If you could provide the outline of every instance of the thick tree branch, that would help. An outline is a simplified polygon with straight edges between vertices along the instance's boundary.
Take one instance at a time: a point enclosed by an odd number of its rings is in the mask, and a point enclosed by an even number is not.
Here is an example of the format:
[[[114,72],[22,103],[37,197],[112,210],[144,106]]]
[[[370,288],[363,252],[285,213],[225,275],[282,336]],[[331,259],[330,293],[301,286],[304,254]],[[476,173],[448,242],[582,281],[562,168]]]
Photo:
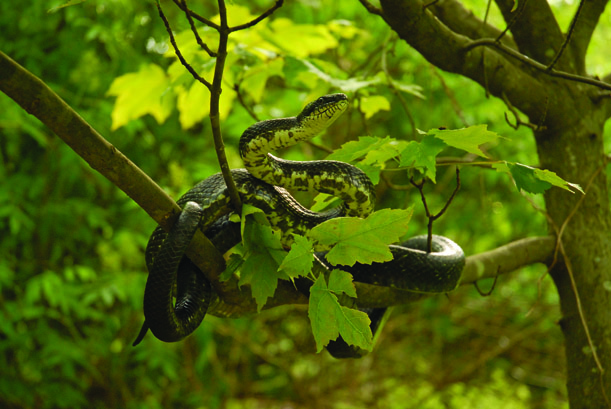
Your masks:
[[[528,115],[533,123],[538,123],[545,113],[547,91],[544,83],[532,75],[534,71],[498,52],[487,50],[484,57],[484,50],[475,49],[465,52],[465,47],[472,42],[468,37],[455,33],[433,16],[431,12],[422,8],[422,2],[418,0],[381,0],[385,21],[398,33],[401,38],[413,47],[430,62],[443,70],[460,74],[475,81],[494,95],[500,98],[504,92],[514,105]]]
[[[0,90],[19,104],[22,108],[45,124],[91,166],[128,195],[158,223],[166,229],[170,228],[180,212],[178,205],[151,179],[117,149],[107,141],[41,80],[0,51]],[[202,233],[198,232],[188,251],[189,257],[207,274],[209,279],[217,281],[218,276],[224,269],[224,260],[217,250]]]
[[[513,0],[495,0],[508,24],[512,19],[514,14],[520,12],[520,18],[511,26],[511,31],[521,53],[544,64],[548,64],[559,49],[564,39],[564,37],[558,25],[554,15],[549,5],[546,0],[529,0],[524,2],[520,2],[518,7],[522,10],[511,12],[515,4]],[[559,63],[562,69],[569,69],[562,59]],[[532,40],[537,38],[537,42]]]
[[[502,34],[501,30],[487,23],[475,16],[471,10],[465,8],[461,2],[457,0],[442,0],[429,7],[439,19],[454,32],[468,37],[474,40],[481,38],[496,38]],[[501,43],[509,47],[518,49],[511,36],[506,35],[501,38]]]
[[[609,0],[585,0],[582,8],[578,23],[575,27],[572,40],[569,45],[575,59],[577,74],[586,75],[585,58],[592,35],[598,23],[599,19],[605,8]]]
[[[545,73],[550,76],[566,79],[572,81],[579,82],[595,86],[602,89],[611,90],[611,83],[604,82],[590,77],[585,77],[567,72],[554,70],[536,61],[529,58],[510,48],[506,47],[492,39],[480,39],[473,42],[466,47],[466,50],[471,50],[479,46],[490,46],[498,49],[510,56],[537,70]]]

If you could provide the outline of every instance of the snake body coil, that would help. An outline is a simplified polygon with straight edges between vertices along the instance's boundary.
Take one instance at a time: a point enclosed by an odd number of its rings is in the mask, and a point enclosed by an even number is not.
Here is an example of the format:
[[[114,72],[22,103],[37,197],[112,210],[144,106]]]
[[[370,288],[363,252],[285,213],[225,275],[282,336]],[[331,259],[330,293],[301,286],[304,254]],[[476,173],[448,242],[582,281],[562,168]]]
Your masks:
[[[274,157],[269,152],[310,138],[319,133],[344,112],[348,103],[344,94],[333,94],[322,97],[311,103],[296,117],[263,121],[250,126],[241,136],[239,149],[247,169],[236,169],[231,172],[242,201],[263,210],[273,228],[280,231],[285,243],[289,243],[292,233],[303,234],[323,221],[340,216],[365,217],[372,212],[375,204],[375,191],[369,178],[359,169],[347,163],[336,161],[289,161]],[[197,228],[205,232],[220,252],[225,252],[239,242],[239,232],[226,216],[232,212],[229,196],[222,174],[216,174],[196,185],[176,202],[184,209],[179,219],[168,234],[159,226],[151,236],[146,251],[146,261],[149,272],[144,299],[145,323],[134,345],[140,342],[148,328],[162,341],[171,342],[180,340],[197,328],[204,316],[212,297],[211,288],[203,274],[184,254]],[[448,239],[440,236],[433,236],[433,252],[426,253],[426,240],[424,236],[411,239],[401,245],[390,246],[394,259],[390,262],[369,265],[341,266],[345,270],[352,273],[356,281],[399,288],[412,291],[437,293],[450,291],[457,286],[464,263],[464,255],[460,247]],[[340,197],[344,205],[323,213],[312,212],[301,205],[284,189],[314,190]],[[324,254],[320,254],[320,263],[326,265]],[[346,353],[340,350],[338,357]]]

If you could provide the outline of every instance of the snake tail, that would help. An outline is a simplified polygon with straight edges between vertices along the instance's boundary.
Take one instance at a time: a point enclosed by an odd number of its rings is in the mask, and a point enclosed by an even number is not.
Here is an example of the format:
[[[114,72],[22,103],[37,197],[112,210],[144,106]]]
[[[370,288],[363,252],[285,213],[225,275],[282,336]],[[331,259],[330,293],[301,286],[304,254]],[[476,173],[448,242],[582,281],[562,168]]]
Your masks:
[[[179,218],[167,235],[153,261],[145,289],[144,303],[145,323],[157,338],[166,342],[174,342],[180,340],[197,328],[205,316],[211,296],[211,286],[201,272],[188,258],[183,256],[197,229],[203,212],[201,207],[196,202],[187,202],[184,206]],[[173,300],[174,294],[176,298],[175,304]]]

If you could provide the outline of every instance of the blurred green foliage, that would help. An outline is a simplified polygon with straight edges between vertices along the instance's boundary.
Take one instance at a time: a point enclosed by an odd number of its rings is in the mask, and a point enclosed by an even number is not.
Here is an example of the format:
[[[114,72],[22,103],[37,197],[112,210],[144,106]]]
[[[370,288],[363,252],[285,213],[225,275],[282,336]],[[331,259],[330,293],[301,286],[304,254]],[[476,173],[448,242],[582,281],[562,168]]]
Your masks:
[[[316,351],[305,306],[276,308],[252,317],[230,320],[207,317],[201,327],[182,343],[164,344],[149,336],[137,349],[130,346],[142,321],[141,302],[146,275],[143,251],[155,223],[121,192],[94,171],[42,125],[2,94],[0,100],[0,281],[0,407],[6,408],[337,408],[557,408],[566,406],[562,342],[556,293],[539,265],[500,278],[491,297],[481,297],[474,289],[462,288],[451,294],[396,308],[373,352],[359,361],[338,361]],[[350,91],[354,108],[315,143],[334,148],[365,135],[411,140],[415,131],[395,93],[401,92],[417,129],[487,124],[489,129],[508,138],[485,147],[487,155],[536,166],[534,143],[527,129],[513,130],[504,120],[505,106],[464,78],[439,72],[405,44],[395,41],[381,19],[368,15],[358,2],[290,1],[269,20],[235,38],[226,79],[244,91],[246,102],[261,119],[299,113],[304,101],[333,90]],[[205,109],[192,101],[201,101],[201,90],[167,52],[167,35],[153,3],[128,0],[93,0],[47,12],[65,1],[0,2],[0,49],[45,81],[99,131],[176,198],[196,182],[218,170]],[[453,238],[471,255],[519,238],[545,234],[545,220],[502,174],[470,166],[461,172],[462,189],[446,216],[436,223],[435,231]],[[171,92],[172,103],[129,117],[116,116],[120,101],[111,95],[142,97],[154,92],[147,84],[117,83],[119,77],[152,69]],[[223,128],[231,167],[242,166],[235,148],[241,132],[254,121],[228,88]],[[409,234],[425,231],[426,222],[417,191],[395,189],[383,181],[378,186],[379,208],[415,206]],[[430,209],[441,209],[454,187],[454,168],[439,167],[436,184],[425,186]],[[285,56],[282,66],[239,45],[255,40],[255,34]],[[327,154],[305,143],[282,154],[285,158],[318,159]],[[177,34],[189,29],[187,23],[171,2],[162,2]],[[256,15],[271,5],[270,1],[235,0],[232,5]],[[216,2],[205,1],[193,7],[203,16],[217,15]],[[408,186],[406,172],[386,172],[393,185]],[[326,39],[324,43],[299,43],[314,31]],[[190,55],[203,71],[207,57],[193,50]],[[246,70],[262,62],[268,65],[252,72]],[[528,197],[541,206],[540,197]],[[282,27],[283,37],[273,36]]]

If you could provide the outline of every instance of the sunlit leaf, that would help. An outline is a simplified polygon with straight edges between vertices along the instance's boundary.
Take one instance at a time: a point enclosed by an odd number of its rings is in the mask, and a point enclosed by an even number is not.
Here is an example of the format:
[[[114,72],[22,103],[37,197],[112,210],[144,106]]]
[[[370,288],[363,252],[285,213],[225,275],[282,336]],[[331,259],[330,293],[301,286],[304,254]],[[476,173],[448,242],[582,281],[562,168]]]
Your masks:
[[[295,24],[292,20],[285,18],[277,18],[270,23],[270,27],[273,32],[273,42],[278,46],[292,55],[299,57],[305,57],[321,53],[329,49],[337,47],[338,43],[336,39],[325,25],[301,24]]]
[[[170,82],[164,70],[155,64],[149,64],[141,67],[138,72],[125,74],[114,80],[107,94],[117,97],[112,113],[112,129],[114,130],[126,124],[130,121],[150,113],[160,123],[164,122],[172,112],[174,105],[173,93],[169,92]]]
[[[360,102],[360,109],[364,114],[366,119],[370,118],[380,111],[386,111],[390,110],[390,103],[387,98],[381,95],[375,95],[371,96],[367,96],[361,97]]]

